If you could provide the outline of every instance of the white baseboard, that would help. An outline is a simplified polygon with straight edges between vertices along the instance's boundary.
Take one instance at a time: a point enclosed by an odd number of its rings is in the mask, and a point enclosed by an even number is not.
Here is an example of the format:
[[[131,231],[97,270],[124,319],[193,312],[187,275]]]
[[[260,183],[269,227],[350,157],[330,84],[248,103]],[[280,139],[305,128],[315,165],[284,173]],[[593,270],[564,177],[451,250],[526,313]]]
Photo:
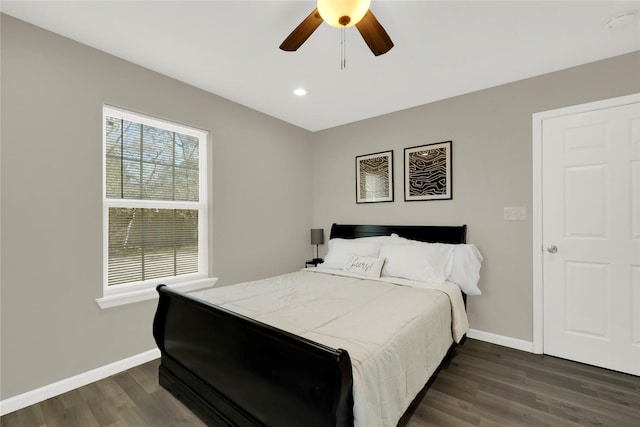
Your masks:
[[[467,337],[515,349],[532,353],[534,348],[533,342],[527,341],[505,336],[482,331],[471,329],[467,332]]]
[[[130,357],[62,380],[39,388],[4,400],[0,401],[0,416],[4,415],[48,399],[99,380],[103,379],[160,357],[160,351],[156,348]]]

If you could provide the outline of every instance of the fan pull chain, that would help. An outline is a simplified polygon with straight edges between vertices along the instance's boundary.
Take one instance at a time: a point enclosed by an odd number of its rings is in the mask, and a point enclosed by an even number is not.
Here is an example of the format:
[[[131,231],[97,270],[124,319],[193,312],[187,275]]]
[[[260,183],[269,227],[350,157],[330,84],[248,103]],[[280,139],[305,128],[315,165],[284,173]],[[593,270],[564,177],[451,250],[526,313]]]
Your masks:
[[[342,40],[341,41],[341,70],[344,70],[346,67],[346,27],[342,25],[341,32],[341,36]]]

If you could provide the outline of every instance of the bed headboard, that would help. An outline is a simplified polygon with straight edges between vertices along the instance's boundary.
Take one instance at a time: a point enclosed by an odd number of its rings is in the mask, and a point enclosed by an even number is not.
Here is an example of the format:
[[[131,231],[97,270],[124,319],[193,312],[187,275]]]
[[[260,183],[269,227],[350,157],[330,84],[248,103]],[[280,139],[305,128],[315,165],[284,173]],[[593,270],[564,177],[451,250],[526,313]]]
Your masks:
[[[466,243],[466,225],[456,226],[421,226],[399,225],[354,225],[336,224],[334,223],[331,229],[330,238],[352,238],[367,237],[383,235],[388,235],[395,233],[402,237],[426,242],[439,243],[449,243],[453,244],[462,243]]]

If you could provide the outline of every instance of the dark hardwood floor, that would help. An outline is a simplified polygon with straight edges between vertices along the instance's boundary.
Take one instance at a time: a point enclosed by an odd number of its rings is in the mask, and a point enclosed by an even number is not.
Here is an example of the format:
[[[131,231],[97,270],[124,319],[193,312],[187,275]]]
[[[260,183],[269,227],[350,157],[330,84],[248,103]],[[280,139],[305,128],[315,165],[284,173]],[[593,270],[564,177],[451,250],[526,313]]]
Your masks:
[[[442,369],[429,389],[419,395],[399,423],[399,427],[452,426],[604,426],[611,427],[640,426],[640,378],[548,356],[535,355],[475,340],[470,339],[456,349],[448,365]],[[1,417],[0,422],[1,427],[61,426],[72,427],[110,426],[114,427],[177,426],[204,426],[204,424],[170,394],[157,385],[157,360]]]

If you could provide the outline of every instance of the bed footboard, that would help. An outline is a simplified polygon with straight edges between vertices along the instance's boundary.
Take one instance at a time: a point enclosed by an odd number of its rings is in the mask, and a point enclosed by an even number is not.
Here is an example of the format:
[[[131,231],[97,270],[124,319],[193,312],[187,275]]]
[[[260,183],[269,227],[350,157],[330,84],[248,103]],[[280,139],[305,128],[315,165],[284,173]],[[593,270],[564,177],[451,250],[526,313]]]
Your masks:
[[[153,326],[154,337],[161,352],[160,384],[174,394],[211,426],[278,426],[340,427],[353,425],[352,371],[348,353],[344,350],[335,350],[205,302],[161,285],[157,288],[159,300]]]

